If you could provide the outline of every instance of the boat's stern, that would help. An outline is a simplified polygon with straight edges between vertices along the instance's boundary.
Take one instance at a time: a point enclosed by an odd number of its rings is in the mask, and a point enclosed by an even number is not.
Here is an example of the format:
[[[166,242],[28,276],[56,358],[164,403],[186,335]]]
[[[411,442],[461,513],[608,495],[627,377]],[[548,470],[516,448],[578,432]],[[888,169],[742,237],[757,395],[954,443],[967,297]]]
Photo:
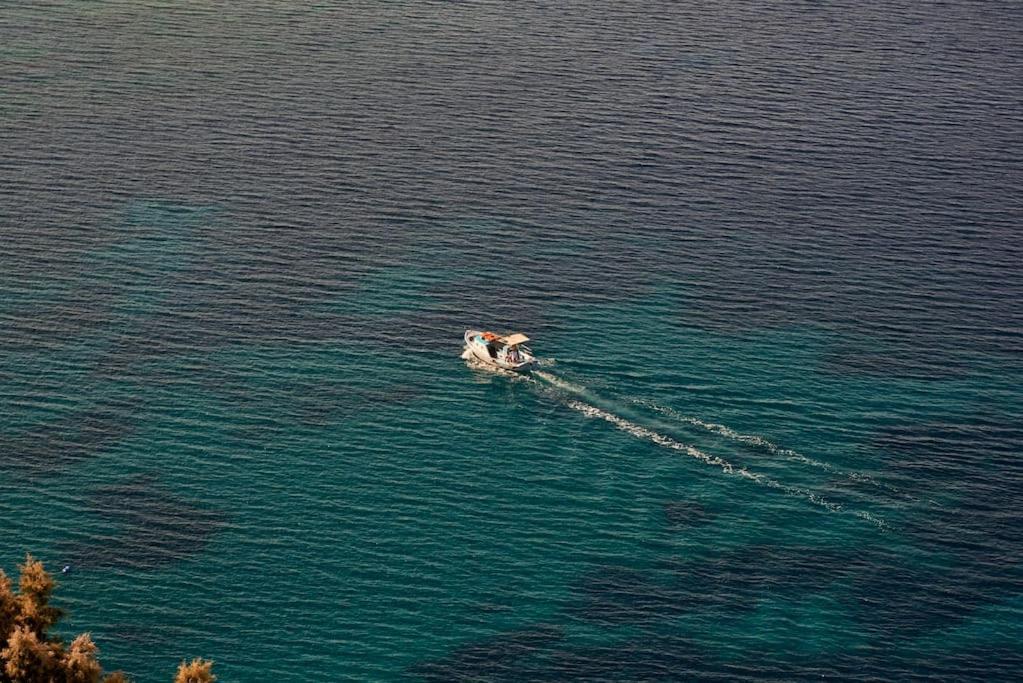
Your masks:
[[[508,369],[522,373],[528,373],[533,371],[538,368],[538,361],[534,358],[531,357],[515,365],[511,365]]]

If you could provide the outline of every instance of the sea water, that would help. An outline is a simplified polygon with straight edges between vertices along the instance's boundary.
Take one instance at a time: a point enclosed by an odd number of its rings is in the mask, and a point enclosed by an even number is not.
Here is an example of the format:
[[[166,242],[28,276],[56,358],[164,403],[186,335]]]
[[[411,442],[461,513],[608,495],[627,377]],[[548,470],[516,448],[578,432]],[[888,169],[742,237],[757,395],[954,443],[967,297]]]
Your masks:
[[[64,635],[91,631],[105,665],[147,681],[167,680],[181,658],[211,657],[224,681],[470,680],[1009,679],[1019,674],[1023,592],[1020,502],[1023,489],[1021,214],[1021,7],[1012,3],[818,2],[739,6],[733,3],[349,3],[302,8],[264,1],[231,6],[202,1],[183,4],[101,2],[4,5],[0,15],[0,564],[8,573],[30,551],[60,575]],[[516,378],[468,367],[459,356],[465,328],[527,332],[542,363],[537,374]]]

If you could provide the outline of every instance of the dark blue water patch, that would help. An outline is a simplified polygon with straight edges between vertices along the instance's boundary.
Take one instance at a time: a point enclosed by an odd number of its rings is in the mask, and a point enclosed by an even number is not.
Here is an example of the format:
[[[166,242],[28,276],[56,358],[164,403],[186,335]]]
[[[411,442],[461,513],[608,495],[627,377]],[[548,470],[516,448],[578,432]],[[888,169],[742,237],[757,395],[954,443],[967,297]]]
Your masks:
[[[59,474],[84,461],[101,455],[135,432],[138,425],[138,417],[132,404],[117,405],[108,401],[104,401],[95,406],[79,410],[59,419],[41,423],[26,432],[14,436],[6,435],[0,443],[0,467],[21,472],[31,477],[41,477]]]
[[[311,310],[312,303],[302,300],[301,293],[268,295],[257,290],[219,291],[208,294],[197,294],[179,286],[170,290],[166,302],[148,311],[136,320],[130,334],[117,341],[121,347],[116,353],[126,358],[143,358],[156,353],[168,354],[193,352],[197,349],[217,350],[236,344],[302,344],[336,342],[353,339],[365,341],[374,339],[370,334],[361,334],[357,319],[343,314]]]
[[[1012,530],[1023,522],[1023,514],[1016,503],[1023,495],[1023,468],[1018,458],[1023,451],[1023,431],[1018,413],[989,411],[983,414],[952,418],[947,421],[890,425],[875,435],[874,444],[884,456],[888,469],[907,481],[915,482],[918,491],[925,491],[932,500],[924,515],[910,522],[906,530],[922,547],[939,548],[961,556],[983,568],[1000,557],[1023,558],[1023,542]]]
[[[80,340],[94,338],[98,335],[103,335],[117,323],[117,319],[110,309],[111,297],[101,292],[90,291],[77,293],[69,299],[57,302],[43,301],[30,305],[22,305],[11,311],[0,313],[3,325],[0,329],[0,353],[36,352],[41,349],[63,349]]]
[[[777,544],[750,546],[694,562],[670,560],[664,561],[664,567],[672,573],[674,582],[690,591],[712,606],[719,603],[732,608],[749,609],[761,598],[771,595],[806,594],[827,589],[834,581],[848,578],[861,563],[854,559],[851,552],[822,547]]]
[[[564,638],[564,631],[561,627],[543,624],[539,624],[527,628],[513,631],[457,648],[443,658],[419,663],[409,669],[407,673],[419,680],[441,682],[458,681],[503,680],[516,677],[515,671],[519,669],[523,660],[549,648]]]
[[[16,272],[28,262],[34,264],[33,277],[2,284],[16,303],[2,313],[5,324],[0,335],[0,349],[12,350],[64,350],[103,343],[111,339],[130,337],[138,332],[138,324],[152,310],[170,301],[179,273],[202,244],[196,235],[214,219],[209,209],[152,201],[132,201],[107,215],[104,230],[75,231],[62,241],[50,231],[42,230],[33,243],[27,239],[19,252],[5,252],[5,257],[12,259],[11,270]]]
[[[356,381],[319,377],[288,366],[286,358],[258,357],[251,367],[243,369],[236,365],[211,367],[198,375],[203,382],[198,388],[209,397],[230,406],[235,413],[309,425],[321,425],[398,405],[405,405],[421,399],[427,394],[426,386],[413,382],[393,383],[379,377],[371,377]],[[339,354],[336,361],[341,372],[347,371],[345,356]]]
[[[358,388],[320,384],[309,386],[308,390],[297,392],[295,410],[298,420],[307,425],[324,425],[330,422],[358,416],[370,411],[380,410],[389,406],[401,406],[420,399],[425,395],[424,388],[414,385],[397,385],[381,388]]]
[[[599,229],[587,229],[578,225],[579,217],[565,224],[550,216],[540,220],[518,216],[503,218],[485,216],[470,220],[435,221],[423,224],[416,243],[425,264],[434,262],[448,269],[449,276],[433,285],[430,293],[442,300],[464,301],[464,293],[470,292],[486,301],[484,311],[504,301],[524,300],[534,304],[551,301],[551,297],[573,299],[576,294],[596,294],[608,300],[620,300],[640,296],[648,290],[651,279],[640,266],[647,265],[653,256],[644,246],[649,240],[639,235],[625,222],[603,221]],[[443,251],[437,249],[437,240],[447,248]]]
[[[954,503],[928,509],[926,514],[908,524],[901,530],[917,549],[916,558],[890,557],[883,553],[866,553],[872,565],[863,568],[853,583],[861,601],[859,619],[864,626],[880,638],[900,639],[953,627],[968,621],[983,609],[1023,595],[1023,545],[1015,531],[1023,521],[1023,516],[1013,504],[1023,492],[1017,485],[1013,494],[975,490],[965,487],[955,493]]]
[[[966,359],[958,358],[951,352],[934,354],[928,349],[902,352],[882,349],[873,349],[842,348],[828,350],[818,368],[820,372],[843,375],[873,376],[878,378],[895,377],[903,379],[929,380],[936,381],[958,379],[968,376],[972,371],[971,365]]]
[[[112,569],[155,570],[177,562],[185,561],[202,553],[211,539],[226,523],[225,514],[181,497],[164,488],[153,475],[138,475],[119,484],[101,487],[92,493],[86,506],[89,511],[116,526],[116,533],[63,544],[57,549],[62,561],[82,570]]]
[[[897,558],[846,550],[808,546],[760,545],[740,549],[704,559],[664,559],[655,568],[641,570],[621,567],[601,567],[579,581],[576,603],[567,612],[602,626],[625,624],[653,628],[683,616],[735,615],[752,612],[764,598],[791,599],[828,591],[836,583],[864,587],[856,595],[877,595],[880,586],[871,580],[871,568],[884,561],[889,567]],[[891,609],[901,615],[906,606],[899,604]],[[888,577],[894,581],[899,578],[894,572]]]
[[[705,662],[711,658],[700,654],[698,644],[679,638],[669,640],[661,638],[638,638],[607,645],[558,649],[529,669],[506,676],[501,680],[512,681],[538,681],[581,680],[599,682],[626,681],[675,681],[692,680],[695,674],[707,676],[706,680],[715,680],[714,673],[726,674],[724,665],[716,672],[714,666]]]
[[[600,645],[575,645],[559,637],[549,638],[544,632],[519,631],[457,650],[452,656],[412,667],[409,672],[419,680],[557,681],[561,680],[624,681],[749,680],[849,680],[853,681],[962,679],[967,680],[1011,680],[1023,657],[1017,650],[1002,646],[958,648],[954,642],[944,648],[927,650],[923,657],[919,652],[906,652],[889,641],[821,652],[801,652],[747,643],[741,651],[724,658],[691,637],[650,632]]]
[[[781,282],[771,286],[781,291],[775,292],[762,287],[748,292],[705,292],[695,302],[695,308],[684,311],[680,319],[686,324],[726,334],[750,334],[759,329],[808,326],[831,331],[861,341],[843,344],[828,351],[819,365],[819,371],[837,374],[935,380],[953,379],[968,375],[987,356],[1003,356],[1006,362],[1017,362],[1023,351],[1023,337],[1016,332],[1020,326],[1018,311],[1006,301],[992,301],[984,293],[964,294],[963,305],[945,303],[933,311],[928,310],[929,304],[908,300],[897,305],[866,295],[853,301],[834,301],[834,293],[823,293],[815,301],[812,294],[798,291],[793,283]],[[790,304],[783,303],[790,297],[796,300]]]
[[[786,206],[777,196],[743,207],[744,215],[712,237],[698,242],[698,231],[692,229],[692,243],[698,245],[699,256],[664,270],[677,280],[695,285],[681,312],[683,322],[723,333],[748,334],[760,329],[811,325],[864,339],[859,349],[838,349],[825,367],[835,371],[902,376],[941,375],[942,365],[960,370],[963,364],[988,354],[1020,357],[1022,337],[1020,310],[1016,303],[1023,294],[1023,280],[1014,265],[1023,255],[1023,244],[1011,226],[1019,209],[1006,204],[1004,196],[990,198],[1002,207],[985,223],[965,229],[977,207],[945,206],[922,219],[912,202],[890,202],[888,210],[897,213],[898,226],[889,224],[896,216],[864,211],[846,196],[818,196],[807,188],[798,194],[798,206]],[[836,202],[849,203],[848,215],[837,211]],[[988,190],[975,188],[979,205]],[[778,219],[792,212],[791,223]]]
[[[385,351],[394,349],[394,344],[375,326],[363,319],[341,314],[318,314],[307,317],[296,313],[269,325],[264,318],[248,316],[254,310],[242,308],[230,310],[225,305],[194,311],[163,311],[152,314],[130,335],[116,337],[89,370],[96,380],[124,380],[155,383],[185,383],[197,378],[212,387],[232,385],[232,379],[208,354],[250,347],[283,346],[320,351],[354,346]]]
[[[715,515],[702,504],[697,502],[683,500],[666,502],[663,506],[664,519],[668,526],[674,529],[680,529],[708,524],[713,521]]]
[[[1013,597],[1023,592],[1017,554],[1007,549],[992,553],[974,552],[949,562],[943,548],[930,545],[910,553],[901,553],[879,547],[836,549],[805,546],[767,545],[748,547],[710,559],[665,565],[676,575],[669,583],[695,595],[728,596],[732,607],[750,609],[763,597],[803,596],[815,592],[826,592],[836,584],[851,587],[850,597],[844,603],[849,614],[855,616],[862,633],[877,643],[900,642],[968,620],[978,609]],[[714,603],[697,600],[695,608]],[[911,539],[922,540],[909,529]]]
[[[1020,426],[1019,416],[1010,414],[991,414],[987,416],[978,415],[971,419],[954,418],[946,422],[898,424],[882,429],[873,440],[874,446],[888,454],[892,460],[891,466],[920,474],[922,483],[942,483],[942,475],[956,477],[966,471],[978,473],[988,466],[990,458],[996,459],[994,464],[1008,466],[1010,472],[1020,471],[1023,467],[1007,456],[1018,454],[1023,448],[1023,430]],[[984,458],[966,457],[979,452]]]
[[[699,680],[732,681],[792,680],[802,681],[955,680],[1011,680],[1023,658],[1018,652],[1004,647],[995,647],[988,650],[958,650],[954,648],[926,653],[925,657],[907,655],[882,647],[864,647],[821,654],[810,654],[753,647],[727,660],[714,655],[701,643],[686,637],[651,635],[624,640],[608,645],[558,649],[540,659],[528,662],[529,668],[505,674],[494,679],[504,681],[540,681],[583,680],[607,683],[618,681],[682,681]]]
[[[681,615],[701,607],[701,598],[686,588],[673,583],[666,582],[656,574],[622,567],[602,567],[580,582],[578,603],[569,611],[584,619],[601,625],[624,624],[644,624],[649,625]]]

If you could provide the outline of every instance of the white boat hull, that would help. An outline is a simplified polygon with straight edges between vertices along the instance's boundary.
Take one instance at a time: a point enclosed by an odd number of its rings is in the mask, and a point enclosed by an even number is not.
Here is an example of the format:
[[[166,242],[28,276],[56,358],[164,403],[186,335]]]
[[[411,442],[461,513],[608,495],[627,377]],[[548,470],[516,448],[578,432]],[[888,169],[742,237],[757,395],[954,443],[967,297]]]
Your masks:
[[[519,347],[515,350],[518,356],[517,360],[510,360],[505,355],[504,349],[493,350],[493,345],[487,343],[483,338],[483,332],[476,330],[466,330],[464,337],[466,351],[477,361],[486,365],[505,370],[519,372],[527,372],[533,369],[537,362],[535,358],[528,350]]]

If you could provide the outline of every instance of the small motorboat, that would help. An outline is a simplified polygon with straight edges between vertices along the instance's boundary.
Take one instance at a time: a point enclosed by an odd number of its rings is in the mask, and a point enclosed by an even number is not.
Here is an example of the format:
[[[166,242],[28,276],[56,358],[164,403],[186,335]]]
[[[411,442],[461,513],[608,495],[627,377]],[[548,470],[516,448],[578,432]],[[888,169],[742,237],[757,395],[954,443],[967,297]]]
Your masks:
[[[525,334],[515,333],[501,336],[489,331],[467,330],[464,335],[467,355],[482,363],[506,370],[522,372],[532,370],[537,361],[531,350],[524,344],[530,340]]]

